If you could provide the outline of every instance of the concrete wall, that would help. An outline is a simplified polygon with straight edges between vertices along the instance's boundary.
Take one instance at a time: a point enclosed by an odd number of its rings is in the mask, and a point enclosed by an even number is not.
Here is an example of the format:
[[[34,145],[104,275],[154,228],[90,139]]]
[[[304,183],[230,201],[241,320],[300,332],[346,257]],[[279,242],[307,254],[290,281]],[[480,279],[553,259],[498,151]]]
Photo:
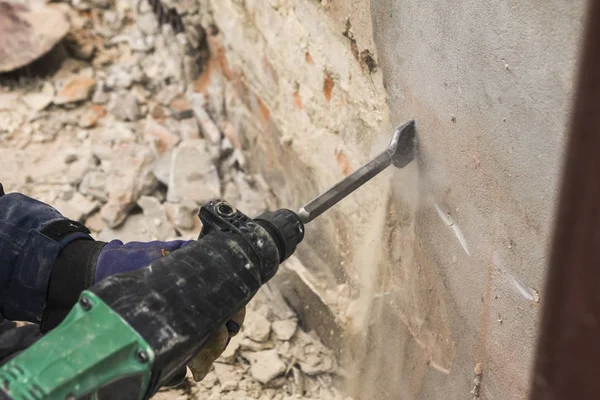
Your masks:
[[[583,1],[517,2],[372,0],[371,4],[375,37],[394,122],[414,118],[418,121],[421,150],[421,201],[415,228],[429,266],[436,271],[439,285],[443,287],[442,301],[446,304],[451,340],[454,344],[453,361],[446,375],[427,370],[418,398],[465,398],[468,380],[479,362],[482,369],[481,397],[488,399],[525,398],[540,308],[538,302],[544,300],[543,286],[548,245],[565,136],[565,128],[572,91],[584,5]]]
[[[209,97],[213,119],[226,112],[239,121],[232,131],[245,146],[253,146],[257,155],[247,163],[266,178],[282,207],[297,207],[362,164],[389,140],[392,125],[416,119],[420,146],[419,161],[401,171],[388,171],[308,227],[306,242],[298,252],[301,263],[294,263],[281,273],[305,282],[304,290],[288,278],[287,295],[329,344],[337,344],[348,376],[347,393],[363,399],[525,399],[541,303],[548,244],[585,3],[581,0],[515,2],[383,0],[324,1],[304,0],[201,0],[201,8],[207,11],[204,26],[214,26],[209,41],[215,57],[195,87]]]

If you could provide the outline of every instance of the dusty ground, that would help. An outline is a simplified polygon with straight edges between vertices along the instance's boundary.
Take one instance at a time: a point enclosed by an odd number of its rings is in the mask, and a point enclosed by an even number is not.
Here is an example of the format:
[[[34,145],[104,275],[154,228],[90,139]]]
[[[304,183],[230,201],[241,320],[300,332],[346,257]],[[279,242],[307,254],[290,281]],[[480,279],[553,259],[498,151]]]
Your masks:
[[[57,70],[44,77],[30,76],[16,80],[3,78],[0,89],[0,179],[7,192],[19,191],[50,203],[68,217],[85,223],[97,238],[104,240],[162,240],[197,237],[200,227],[196,214],[201,203],[215,196],[223,196],[251,216],[277,206],[264,180],[247,169],[245,159],[249,149],[242,147],[243,136],[221,115],[217,124],[211,114],[210,99],[194,91],[190,81],[205,54],[190,57],[190,46],[197,49],[194,37],[174,34],[170,26],[160,27],[148,4],[96,0],[85,2],[73,0],[72,4],[61,3],[57,5],[70,19],[70,32],[65,46],[68,56]],[[190,380],[179,388],[161,392],[155,397],[162,399],[196,398],[219,399],[283,399],[292,398],[343,399],[333,385],[338,373],[337,362],[332,352],[323,346],[315,335],[302,330],[294,313],[285,303],[277,288],[265,288],[250,306],[242,333],[232,341],[228,349],[202,383],[196,384]]]

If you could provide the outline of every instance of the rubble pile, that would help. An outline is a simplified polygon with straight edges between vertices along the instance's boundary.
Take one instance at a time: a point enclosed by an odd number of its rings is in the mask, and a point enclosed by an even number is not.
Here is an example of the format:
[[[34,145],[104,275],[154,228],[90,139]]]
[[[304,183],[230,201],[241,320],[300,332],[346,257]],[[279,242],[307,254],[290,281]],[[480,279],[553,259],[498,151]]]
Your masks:
[[[0,180],[7,191],[19,191],[51,204],[68,217],[85,223],[98,240],[146,241],[196,238],[201,228],[197,213],[202,202],[221,195],[251,217],[278,206],[263,177],[248,170],[242,134],[223,112],[223,98],[208,98],[194,91],[192,80],[207,55],[203,47],[203,31],[194,21],[198,12],[191,1],[183,16],[187,31],[180,32],[168,23],[160,26],[150,4],[145,1],[72,0],[53,5],[68,17],[70,28],[64,43],[70,55],[56,72],[44,77],[25,77],[18,81],[0,81]],[[188,381],[180,388],[159,392],[157,399],[288,399],[292,398],[343,399],[332,386],[338,370],[334,355],[312,334],[304,332],[276,288],[265,288],[249,306],[245,325],[202,383]],[[192,33],[188,28],[195,26],[200,28]]]
[[[223,355],[217,360],[212,370],[199,385],[183,387],[177,390],[182,399],[199,398],[211,400],[258,399],[262,400],[311,399],[345,399],[333,386],[337,368],[336,360],[331,350],[327,349],[314,334],[304,332],[298,324],[297,316],[286,304],[277,289],[266,286],[247,307],[246,321],[240,333],[232,339]],[[156,399],[171,399],[172,390],[158,393]]]

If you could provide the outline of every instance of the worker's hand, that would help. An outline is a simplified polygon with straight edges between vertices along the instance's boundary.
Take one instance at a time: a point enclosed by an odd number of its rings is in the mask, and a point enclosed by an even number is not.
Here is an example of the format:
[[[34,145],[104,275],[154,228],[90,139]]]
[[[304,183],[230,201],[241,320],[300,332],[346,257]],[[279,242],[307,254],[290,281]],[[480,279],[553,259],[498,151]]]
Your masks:
[[[205,346],[187,365],[191,371],[196,382],[202,381],[209,371],[212,365],[225,350],[231,338],[238,333],[245,319],[245,308],[243,308],[226,323],[216,334],[211,337]]]
[[[103,247],[98,256],[95,268],[94,284],[110,276],[118,273],[132,271],[146,267],[158,259],[191,243],[191,241],[174,240],[169,241],[132,242],[124,243],[119,240],[112,240]]]

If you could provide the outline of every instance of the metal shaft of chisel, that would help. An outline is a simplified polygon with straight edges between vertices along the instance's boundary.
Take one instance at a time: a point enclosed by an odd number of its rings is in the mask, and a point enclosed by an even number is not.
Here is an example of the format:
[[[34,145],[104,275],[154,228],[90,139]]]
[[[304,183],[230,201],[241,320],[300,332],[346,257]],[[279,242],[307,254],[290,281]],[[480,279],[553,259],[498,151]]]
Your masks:
[[[401,168],[408,164],[414,157],[414,138],[415,132],[414,121],[411,121],[396,129],[389,145],[387,149],[372,160],[322,194],[318,196],[304,206],[298,211],[298,215],[301,220],[305,224],[310,222],[371,179],[393,163],[397,167]]]

